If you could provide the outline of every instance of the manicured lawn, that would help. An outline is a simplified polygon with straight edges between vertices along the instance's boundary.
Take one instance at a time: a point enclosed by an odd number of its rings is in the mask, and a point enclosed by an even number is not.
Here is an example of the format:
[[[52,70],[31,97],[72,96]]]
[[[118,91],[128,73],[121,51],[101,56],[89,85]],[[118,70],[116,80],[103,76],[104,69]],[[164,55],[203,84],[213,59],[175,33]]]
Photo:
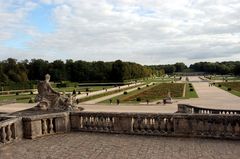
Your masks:
[[[0,97],[0,101],[9,100],[15,100],[16,98],[16,102],[19,103],[28,103],[30,98],[34,98],[35,96],[36,95],[24,94],[20,95],[22,94],[18,95],[1,95]]]
[[[53,89],[59,92],[72,92],[74,90],[82,92],[86,92],[86,90],[87,88],[89,92],[91,92],[101,90],[104,88],[108,89],[109,88],[113,88],[113,86],[79,86],[81,87],[77,86],[79,87],[73,87],[59,88],[55,88]]]
[[[146,84],[153,83],[151,82],[158,83],[168,83],[172,81],[172,79],[159,79],[161,78],[157,79],[144,80],[145,83],[146,81]]]
[[[101,90],[104,88],[108,89],[109,88],[113,88],[113,86],[83,86],[79,87],[74,87],[58,88],[52,88],[56,91],[61,92],[71,92],[74,90],[76,90],[77,94],[79,90],[81,92],[86,92],[86,88],[88,88],[89,92],[91,92]],[[31,98],[35,98],[36,95],[26,94],[19,93],[19,95],[17,95],[14,93],[15,94],[4,95],[0,95],[0,102],[6,100],[15,100],[16,98],[16,102],[19,103],[28,103],[30,99]],[[90,97],[93,98],[95,97]]]
[[[117,99],[121,101],[119,102],[123,102],[125,98],[128,98],[129,96],[133,96],[138,94],[142,92],[150,89],[156,86],[154,85],[153,85],[139,89],[135,90],[136,91],[129,92],[126,94],[123,93],[122,95],[118,96],[115,97],[111,99],[112,101],[112,103],[116,103],[117,101]],[[110,100],[106,100],[102,102],[100,103],[110,103]],[[128,101],[128,103],[139,103],[136,101]]]
[[[132,86],[130,87],[129,87],[122,89],[108,92],[100,94],[87,97],[86,97],[82,99],[80,99],[80,102],[83,102],[95,99],[105,96],[120,92],[124,91],[128,89],[130,89],[135,87],[137,86]],[[141,86],[142,85],[138,85],[137,87]]]
[[[185,98],[198,98],[197,92],[195,90],[192,84],[191,83],[187,83],[189,84],[186,84],[186,87]]]
[[[219,83],[216,83],[216,86],[235,95],[240,97],[240,82],[223,82]],[[232,90],[227,90],[230,88]],[[221,87],[218,86],[221,85]]]
[[[116,98],[113,100],[119,99],[121,103],[122,102],[127,103],[129,102],[132,103],[141,102],[149,100],[149,102],[159,100],[164,98],[167,97],[169,91],[171,92],[171,96],[174,98],[181,98],[183,94],[184,84],[180,83],[160,83],[162,84],[157,84],[153,86],[146,87],[139,90],[137,90],[126,95],[123,95]],[[137,100],[138,98],[138,102]]]
[[[240,77],[238,76],[223,76],[218,75],[214,76],[207,76],[208,79],[213,80],[228,80],[229,81],[240,80]]]

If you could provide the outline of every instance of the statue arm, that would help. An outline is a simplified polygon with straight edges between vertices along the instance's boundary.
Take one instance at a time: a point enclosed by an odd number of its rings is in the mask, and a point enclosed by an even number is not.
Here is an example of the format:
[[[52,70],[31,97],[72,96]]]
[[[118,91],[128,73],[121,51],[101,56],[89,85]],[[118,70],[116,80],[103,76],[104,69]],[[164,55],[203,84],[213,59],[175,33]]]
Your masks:
[[[48,84],[49,88],[50,89],[52,93],[59,95],[60,95],[60,93],[56,91],[52,88],[50,84]]]

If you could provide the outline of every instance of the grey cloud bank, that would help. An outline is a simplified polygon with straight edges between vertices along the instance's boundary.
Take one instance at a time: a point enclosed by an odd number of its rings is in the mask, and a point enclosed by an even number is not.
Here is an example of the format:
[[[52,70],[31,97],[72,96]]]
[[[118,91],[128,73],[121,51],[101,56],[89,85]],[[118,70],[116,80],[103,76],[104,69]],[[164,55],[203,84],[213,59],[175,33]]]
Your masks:
[[[76,60],[80,59],[89,61],[96,60],[100,60],[107,61],[119,59],[138,62],[144,64],[173,63],[179,61],[190,63],[203,60],[207,61],[240,60],[240,0],[234,0],[154,0],[91,0],[87,1],[83,0],[48,0],[34,1],[26,0],[17,6],[17,10],[13,13],[6,9],[15,3],[12,1],[6,2],[9,6],[4,6],[0,5],[0,21],[4,20],[4,24],[0,24],[0,41],[11,39],[16,30],[23,32],[33,38],[25,43],[25,49],[18,49],[5,46],[0,42],[0,54],[2,59],[9,57],[9,56],[20,59],[42,58],[50,60],[59,59],[67,59],[71,58]],[[24,20],[31,10],[38,6],[52,6],[51,13],[52,20],[56,27],[53,32],[47,33],[42,33],[32,26],[28,26],[24,24]],[[0,0],[1,5],[4,0]],[[8,20],[5,19],[8,14]]]

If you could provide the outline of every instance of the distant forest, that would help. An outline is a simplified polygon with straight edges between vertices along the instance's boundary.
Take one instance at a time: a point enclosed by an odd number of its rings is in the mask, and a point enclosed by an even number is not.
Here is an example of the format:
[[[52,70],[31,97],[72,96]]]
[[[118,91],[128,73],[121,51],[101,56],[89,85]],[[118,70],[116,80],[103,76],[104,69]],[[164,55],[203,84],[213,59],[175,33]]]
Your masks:
[[[144,66],[136,63],[128,62],[123,62],[119,60],[112,62],[101,62],[103,61],[92,62],[67,60],[65,61],[57,60],[50,62],[40,59],[34,59],[30,61],[26,60],[20,62],[15,59],[10,58],[0,62],[0,81],[1,85],[6,84],[10,82],[25,82],[30,81],[43,80],[45,74],[51,74],[51,80],[57,82],[63,81],[82,82],[123,82],[124,80],[135,79],[143,78],[148,77],[155,75],[160,76],[166,74],[173,74],[177,72],[205,72],[211,74],[231,74],[240,75],[240,62],[218,62],[214,63],[206,62],[201,62],[193,64],[188,67],[183,63],[179,63],[166,65],[158,65]]]
[[[43,80],[46,73],[51,75],[51,81],[59,82],[61,81],[84,82],[122,82],[129,79],[136,79],[150,76],[153,74],[152,69],[146,66],[143,66],[139,64],[128,62],[123,62],[119,60],[112,62],[101,62],[103,61],[92,62],[67,60],[64,62],[60,60],[56,60],[52,62],[50,62],[40,59],[34,59],[28,62],[27,60],[19,62],[14,59],[10,58],[0,62],[0,81],[2,84],[10,82],[23,82],[39,80]]]
[[[165,73],[166,74],[173,74],[177,72],[203,72],[207,74],[211,74],[228,75],[240,75],[240,61],[232,62],[234,61],[231,61],[227,62],[214,62],[216,63],[208,62],[200,62],[192,64],[188,67],[183,63],[178,63],[170,65],[171,64],[165,65],[153,65],[149,66],[152,70],[156,72],[157,71],[161,74]]]

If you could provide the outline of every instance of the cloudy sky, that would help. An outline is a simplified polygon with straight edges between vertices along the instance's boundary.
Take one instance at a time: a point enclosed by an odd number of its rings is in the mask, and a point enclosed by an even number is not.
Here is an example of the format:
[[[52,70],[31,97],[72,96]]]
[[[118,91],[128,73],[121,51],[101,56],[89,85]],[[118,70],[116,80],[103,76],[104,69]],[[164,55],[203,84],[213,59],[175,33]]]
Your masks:
[[[120,59],[126,61],[134,61],[143,64],[158,64],[173,63],[182,61],[188,64],[199,61],[211,61],[240,60],[240,0],[0,0],[0,60],[12,57],[20,60],[25,59],[39,58],[46,59],[50,61],[57,59],[68,59],[94,61],[98,60],[109,61]]]

